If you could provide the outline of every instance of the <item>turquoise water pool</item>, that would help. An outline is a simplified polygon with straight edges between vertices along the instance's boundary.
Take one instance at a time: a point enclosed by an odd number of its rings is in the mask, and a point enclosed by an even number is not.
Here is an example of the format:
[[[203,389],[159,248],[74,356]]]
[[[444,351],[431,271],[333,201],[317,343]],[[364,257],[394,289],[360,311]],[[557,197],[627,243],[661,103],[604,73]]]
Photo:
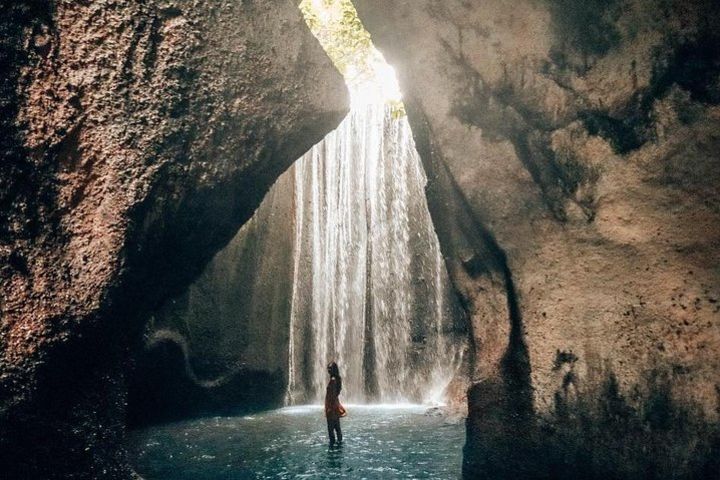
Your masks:
[[[341,420],[345,442],[341,447],[328,448],[325,422],[320,406],[291,407],[246,416],[204,418],[152,427],[130,432],[129,447],[137,471],[147,480],[324,479],[340,478],[363,479],[455,479],[460,477],[465,424],[460,419],[439,415],[428,414],[428,406],[390,405],[350,406],[348,417]]]

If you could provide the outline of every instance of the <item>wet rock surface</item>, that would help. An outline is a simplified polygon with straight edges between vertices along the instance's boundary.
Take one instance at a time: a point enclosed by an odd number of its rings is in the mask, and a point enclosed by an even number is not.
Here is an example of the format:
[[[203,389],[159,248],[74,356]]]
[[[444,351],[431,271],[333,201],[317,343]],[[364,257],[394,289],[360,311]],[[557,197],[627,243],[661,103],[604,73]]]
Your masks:
[[[215,257],[184,293],[170,299],[154,313],[145,328],[143,345],[135,357],[129,385],[128,418],[131,427],[204,414],[226,415],[261,408],[282,406],[287,383],[288,341],[293,290],[294,194],[294,167],[290,167],[274,184],[253,216]]]
[[[466,477],[539,476],[572,477],[576,474],[624,478],[642,475],[657,478],[697,476],[714,468],[719,384],[720,310],[717,306],[720,238],[719,98],[719,7],[711,2],[651,2],[640,0],[605,2],[389,2],[358,0],[355,4],[376,45],[397,70],[411,124],[430,181],[427,190],[430,209],[452,280],[472,319],[475,364],[465,456]]]
[[[134,426],[197,414],[232,414],[252,409],[322,402],[325,392],[327,358],[334,358],[341,366],[345,403],[434,402],[443,397],[459,411],[466,410],[467,362],[462,363],[467,335],[462,312],[447,277],[422,192],[424,179],[406,120],[393,118],[383,101],[372,105],[356,106],[340,126],[294,164],[275,183],[252,218],[214,258],[184,294],[165,303],[148,322],[143,349],[130,376],[129,421]]]
[[[413,132],[430,181],[426,195],[450,275],[471,320],[474,362],[464,466],[466,477],[624,478],[711,477],[717,473],[720,322],[720,223],[718,6],[712,1],[537,1],[505,2],[356,0],[355,4],[374,41],[398,71]],[[252,213],[271,183],[286,167],[339,122],[346,106],[341,80],[303,24],[294,2],[116,1],[81,2],[30,0],[7,6],[0,20],[0,149],[0,471],[12,478],[83,478],[128,477],[132,474],[118,445],[124,430],[125,382],[129,346],[140,336],[145,315],[184,289]],[[186,361],[181,344],[158,339],[175,365]]]
[[[94,478],[130,476],[131,472],[118,445],[124,426],[124,382],[129,348],[140,335],[145,315],[169,296],[181,292],[254,211],[272,182],[290,163],[337,125],[346,112],[346,93],[342,80],[304,23],[294,2],[149,1],[141,3],[109,0],[96,2],[26,1],[7,6],[0,22],[1,119],[3,129],[0,191],[0,470],[10,478]]]

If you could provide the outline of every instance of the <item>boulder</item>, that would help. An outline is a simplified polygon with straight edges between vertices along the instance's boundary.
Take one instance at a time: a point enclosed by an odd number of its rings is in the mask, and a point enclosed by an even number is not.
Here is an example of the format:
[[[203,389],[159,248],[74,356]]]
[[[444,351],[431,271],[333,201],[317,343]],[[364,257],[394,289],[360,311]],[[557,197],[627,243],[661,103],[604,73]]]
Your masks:
[[[27,0],[6,5],[0,24],[0,121],[3,129],[0,168],[0,468],[8,478],[119,478],[131,476],[121,448],[128,349],[138,340],[147,314],[169,297],[182,291],[251,215],[274,180],[297,158],[338,124],[347,111],[347,93],[342,79],[306,26],[294,1],[219,2],[210,0],[76,1]]]
[[[658,477],[698,475],[709,468],[718,446],[716,426],[720,385],[720,262],[720,169],[718,165],[720,114],[720,9],[715,2],[626,0],[577,2],[557,0],[506,2],[356,0],[357,11],[376,44],[397,71],[412,128],[429,178],[426,195],[450,275],[471,319],[475,364],[471,389],[464,470],[467,478],[599,475],[625,479],[653,469]],[[643,443],[656,445],[651,456],[642,450]],[[519,453],[525,441],[529,453]]]

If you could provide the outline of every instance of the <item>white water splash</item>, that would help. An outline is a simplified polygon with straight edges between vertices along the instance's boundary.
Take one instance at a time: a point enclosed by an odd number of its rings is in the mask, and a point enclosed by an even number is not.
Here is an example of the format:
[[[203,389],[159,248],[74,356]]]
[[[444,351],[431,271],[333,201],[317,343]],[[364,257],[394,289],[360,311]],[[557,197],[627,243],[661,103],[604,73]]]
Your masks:
[[[288,404],[322,401],[327,380],[326,365],[332,359],[339,364],[343,378],[343,401],[397,403],[439,401],[460,362],[462,340],[452,332],[452,310],[444,299],[449,298],[447,277],[424,197],[425,178],[406,117],[395,119],[383,100],[370,102],[364,92],[353,96],[352,110],[343,123],[295,164],[295,265],[290,334]]]

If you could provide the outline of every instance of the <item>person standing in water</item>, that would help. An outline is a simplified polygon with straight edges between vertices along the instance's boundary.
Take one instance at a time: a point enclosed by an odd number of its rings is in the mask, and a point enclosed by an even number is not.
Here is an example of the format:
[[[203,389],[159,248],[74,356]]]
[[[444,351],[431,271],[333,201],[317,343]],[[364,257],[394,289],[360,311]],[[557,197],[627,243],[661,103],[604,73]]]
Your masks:
[[[335,362],[331,362],[327,368],[330,379],[326,389],[325,404],[325,412],[327,423],[330,446],[342,443],[342,434],[340,424],[340,418],[344,416],[346,412],[339,401],[339,397],[342,387],[342,379],[339,373],[339,368]]]

